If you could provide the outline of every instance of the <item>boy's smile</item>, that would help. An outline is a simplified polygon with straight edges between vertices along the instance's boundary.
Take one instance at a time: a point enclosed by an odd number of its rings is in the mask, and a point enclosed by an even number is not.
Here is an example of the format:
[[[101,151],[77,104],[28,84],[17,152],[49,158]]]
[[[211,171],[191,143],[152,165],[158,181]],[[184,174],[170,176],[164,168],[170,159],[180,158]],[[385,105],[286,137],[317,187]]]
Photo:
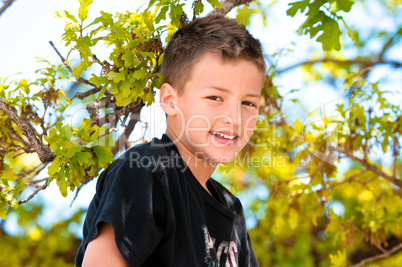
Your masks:
[[[205,168],[216,167],[218,163],[230,163],[246,144],[251,136],[257,119],[262,83],[262,74],[254,62],[242,59],[235,61],[222,61],[221,57],[213,53],[207,53],[201,57],[192,69],[190,78],[185,85],[183,94],[173,93],[172,104],[168,118],[168,125],[167,134],[175,143],[180,153],[185,160],[194,160],[195,167]]]

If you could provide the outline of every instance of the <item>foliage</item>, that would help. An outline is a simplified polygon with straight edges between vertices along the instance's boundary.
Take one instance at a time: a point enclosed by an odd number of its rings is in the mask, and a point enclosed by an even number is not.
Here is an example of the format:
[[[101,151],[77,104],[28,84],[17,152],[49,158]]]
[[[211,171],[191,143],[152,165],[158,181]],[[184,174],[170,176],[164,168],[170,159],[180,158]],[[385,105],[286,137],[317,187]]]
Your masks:
[[[401,69],[402,63],[386,57],[389,50],[401,44],[402,26],[395,31],[382,32],[372,29],[369,35],[359,36],[359,28],[348,24],[347,15],[358,3],[348,0],[302,0],[289,3],[286,14],[294,19],[304,14],[305,20],[296,32],[315,38],[323,48],[314,50],[308,60],[283,69],[277,64],[284,56],[283,51],[267,54],[267,60],[272,63],[269,67],[263,89],[259,120],[251,143],[233,163],[219,168],[221,179],[233,191],[247,198],[246,217],[255,220],[255,226],[249,231],[260,266],[356,266],[382,258],[381,266],[395,262],[400,263],[400,255],[390,256],[402,247],[402,180],[401,155],[402,113],[399,106],[393,103],[391,93],[385,90],[383,82],[370,76],[380,64]],[[222,14],[228,14],[248,27],[253,19],[266,26],[268,13],[272,7],[258,1],[220,1],[215,0],[187,2],[178,0],[152,0],[140,10],[113,15],[105,11],[92,21],[87,21],[91,0],[79,0],[80,5],[77,15],[62,10],[56,15],[66,21],[62,42],[70,49],[66,57],[59,54],[62,64],[58,65],[39,59],[46,67],[38,70],[39,78],[35,80],[0,78],[0,217],[4,219],[8,213],[16,213],[27,237],[1,236],[9,244],[20,244],[22,238],[29,240],[21,251],[25,256],[32,249],[36,255],[32,262],[49,260],[49,265],[63,266],[65,262],[59,257],[48,255],[47,260],[40,250],[63,254],[74,246],[71,235],[58,236],[78,215],[47,230],[24,219],[29,209],[40,209],[28,202],[38,192],[47,188],[54,180],[64,197],[69,189],[78,193],[81,187],[98,175],[100,169],[108,166],[116,153],[130,146],[127,140],[136,125],[142,107],[153,104],[155,93],[164,79],[159,69],[163,58],[164,46],[178,27],[188,23],[190,9],[192,17],[205,16],[207,8]],[[302,88],[283,93],[278,82],[287,72],[296,68],[304,72],[306,85],[319,81],[333,86],[345,96],[343,100],[329,103],[325,106],[325,114],[317,119],[311,113],[305,120],[292,118],[292,111],[300,100],[294,97]],[[398,1],[378,1],[390,18],[396,18],[401,7]],[[65,119],[69,107],[85,107],[87,114]],[[57,251],[51,250],[45,238],[55,238],[64,245]],[[98,47],[106,47],[110,53],[106,59],[100,59],[94,53]],[[383,46],[380,51],[371,51],[369,42],[374,39]],[[67,97],[66,86],[81,88],[73,97]],[[120,121],[123,125],[123,132],[114,137]],[[28,258],[22,257],[11,262],[24,264]],[[33,193],[25,200],[20,197],[33,189]],[[4,241],[2,251],[11,249]],[[382,157],[388,158],[389,163],[382,161]]]
[[[74,262],[75,252],[78,248],[80,241],[76,239],[75,235],[68,230],[73,225],[78,226],[84,211],[80,210],[76,211],[70,218],[45,227],[42,226],[37,222],[43,217],[42,212],[43,206],[29,202],[18,209],[18,212],[14,211],[11,213],[17,216],[18,227],[23,231],[16,236],[6,234],[0,224],[0,248],[2,252],[0,255],[0,266],[59,266],[61,267],[74,266],[70,263]]]

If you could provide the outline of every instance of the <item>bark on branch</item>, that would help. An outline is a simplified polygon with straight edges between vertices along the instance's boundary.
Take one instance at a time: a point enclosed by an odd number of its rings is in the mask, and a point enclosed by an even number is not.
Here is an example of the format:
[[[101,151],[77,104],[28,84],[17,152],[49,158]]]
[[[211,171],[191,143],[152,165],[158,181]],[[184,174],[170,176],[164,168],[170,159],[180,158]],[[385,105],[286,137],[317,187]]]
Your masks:
[[[0,9],[0,15],[2,15],[2,14],[7,8],[11,6],[11,4],[16,0],[8,0],[6,1],[5,1],[3,5]]]
[[[362,159],[357,157],[353,155],[353,152],[350,152],[346,150],[344,150],[340,148],[336,148],[332,147],[331,149],[332,149],[341,153],[348,157],[354,161],[357,162],[367,169],[386,179],[393,184],[399,187],[400,188],[402,188],[402,180],[397,179],[395,176],[392,176],[386,173],[382,170],[378,168],[374,165],[369,163],[366,159]]]
[[[139,115],[141,110],[144,105],[142,104],[143,103],[139,104],[135,102],[133,102],[127,106],[133,105],[133,107],[127,111],[130,111],[131,113],[130,119],[128,124],[125,129],[123,134],[121,134],[111,151],[114,155],[119,151],[125,147],[127,143],[127,141],[134,128],[136,124],[140,119]]]
[[[20,201],[18,201],[19,206],[20,205],[25,203],[32,199],[39,191],[46,189],[48,183],[48,179],[47,177],[44,181],[44,183],[40,186],[35,188],[37,189],[29,196],[25,199]]]
[[[28,140],[43,163],[51,162],[56,156],[48,147],[41,143],[39,139],[37,138],[37,134],[35,130],[31,125],[20,118],[9,105],[1,101],[0,102],[0,110],[12,120],[20,129],[22,133]]]
[[[401,249],[402,249],[402,243],[400,243],[400,244],[385,252],[369,258],[367,258],[361,261],[357,264],[353,265],[349,265],[346,267],[361,267],[370,262],[376,261],[381,259],[389,257],[392,254],[396,252]]]

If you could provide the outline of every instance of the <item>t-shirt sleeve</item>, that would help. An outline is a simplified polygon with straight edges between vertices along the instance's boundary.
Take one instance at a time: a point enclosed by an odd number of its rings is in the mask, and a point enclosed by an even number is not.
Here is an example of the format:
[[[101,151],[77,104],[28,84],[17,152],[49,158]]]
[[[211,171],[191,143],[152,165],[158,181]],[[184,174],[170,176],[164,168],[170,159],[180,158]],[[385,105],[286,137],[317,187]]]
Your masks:
[[[89,231],[87,242],[88,243],[96,237],[101,222],[107,222],[111,224],[114,230],[116,244],[123,256],[130,266],[138,266],[142,265],[155,249],[165,236],[167,230],[171,224],[168,220],[167,210],[169,203],[167,196],[167,185],[163,182],[163,178],[161,172],[157,172],[152,166],[144,167],[132,166],[127,162],[124,161],[116,167],[106,172],[98,183],[96,195],[99,203],[94,215]]]

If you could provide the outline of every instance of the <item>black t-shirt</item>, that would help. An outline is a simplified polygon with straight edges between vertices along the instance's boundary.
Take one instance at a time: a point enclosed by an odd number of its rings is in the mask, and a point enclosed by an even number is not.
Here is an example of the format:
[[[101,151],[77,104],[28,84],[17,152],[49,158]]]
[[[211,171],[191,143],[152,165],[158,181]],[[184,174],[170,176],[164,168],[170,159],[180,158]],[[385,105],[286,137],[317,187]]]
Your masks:
[[[89,207],[84,224],[83,233],[83,240],[76,257],[76,266],[81,266],[87,244],[97,236],[100,222],[109,222],[114,229],[117,247],[130,266],[175,266],[191,267],[195,266],[250,267],[258,266],[246,228],[244,214],[240,201],[218,182],[211,178],[207,182],[208,189],[214,197],[207,192],[194,176],[181,157],[176,147],[167,136],[163,135],[161,140],[154,138],[150,143],[138,145],[130,149],[108,167],[99,177],[96,188],[96,193]]]

